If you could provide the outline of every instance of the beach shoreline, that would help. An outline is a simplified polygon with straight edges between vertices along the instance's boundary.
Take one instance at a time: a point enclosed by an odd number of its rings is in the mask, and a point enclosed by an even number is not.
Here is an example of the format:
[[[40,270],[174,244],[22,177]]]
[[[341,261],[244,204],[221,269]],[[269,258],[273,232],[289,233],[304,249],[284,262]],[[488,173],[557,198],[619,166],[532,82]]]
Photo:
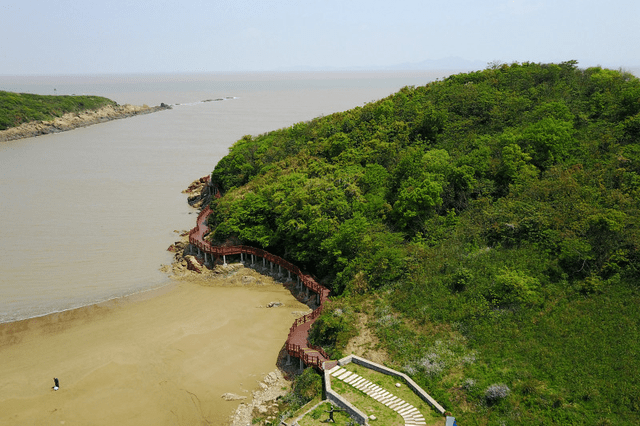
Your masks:
[[[238,266],[238,279],[235,284],[223,284],[195,276],[151,292],[49,315],[0,325],[0,411],[0,424],[113,424],[148,425],[209,423],[227,424],[240,403],[247,405],[256,391],[264,388],[260,383],[275,371],[290,325],[307,307],[296,300],[287,288],[265,276],[259,281],[241,278],[250,273]],[[60,379],[60,390],[52,391],[53,376]],[[248,399],[226,400],[224,394],[234,394]],[[277,308],[266,308],[273,300],[284,304]]]
[[[291,373],[283,370],[284,347],[291,324],[299,317],[309,312],[309,307],[295,298],[290,286],[237,263],[193,272],[186,267],[184,249],[188,244],[188,234],[185,230],[171,248],[175,253],[173,264],[163,268],[171,275],[170,283],[159,288],[78,308],[0,325],[0,425],[64,424],[125,425],[222,424],[243,425],[250,421],[254,412],[273,412],[275,399],[289,391]],[[53,391],[54,377],[59,378],[60,388]],[[201,193],[200,184],[189,193]]]
[[[96,110],[89,110],[76,113],[67,113],[62,116],[50,121],[35,121],[24,123],[19,126],[0,131],[0,142],[4,142],[72,130],[78,128],[129,117],[157,112],[171,108],[171,106],[164,104],[157,106],[150,107],[146,105],[139,106],[126,104],[124,105],[108,105]]]

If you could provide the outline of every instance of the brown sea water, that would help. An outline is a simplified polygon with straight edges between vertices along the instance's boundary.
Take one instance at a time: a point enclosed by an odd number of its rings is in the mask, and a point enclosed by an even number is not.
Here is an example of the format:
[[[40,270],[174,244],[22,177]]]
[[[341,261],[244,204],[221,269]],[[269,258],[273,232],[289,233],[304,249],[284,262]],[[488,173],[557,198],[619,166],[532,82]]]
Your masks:
[[[407,85],[422,85],[447,75],[452,71],[400,73],[307,73],[207,75],[0,77],[0,90],[46,94],[91,94],[109,97],[119,103],[157,105],[163,102],[175,106],[170,110],[96,125],[67,132],[8,142],[0,145],[0,322],[9,322],[83,306],[163,286],[169,279],[158,269],[172,259],[166,248],[178,238],[174,231],[194,227],[195,215],[181,192],[193,179],[209,174],[235,141],[247,134],[255,135],[380,99]]]

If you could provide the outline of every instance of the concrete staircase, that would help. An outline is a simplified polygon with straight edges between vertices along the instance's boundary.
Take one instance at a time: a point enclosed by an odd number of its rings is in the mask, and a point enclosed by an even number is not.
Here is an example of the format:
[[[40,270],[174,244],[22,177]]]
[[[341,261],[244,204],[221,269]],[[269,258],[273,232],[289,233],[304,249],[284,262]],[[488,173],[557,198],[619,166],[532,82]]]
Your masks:
[[[331,376],[348,384],[363,392],[377,401],[390,408],[402,416],[405,422],[405,426],[426,426],[426,422],[424,417],[417,408],[378,386],[366,379],[339,366],[328,370]]]

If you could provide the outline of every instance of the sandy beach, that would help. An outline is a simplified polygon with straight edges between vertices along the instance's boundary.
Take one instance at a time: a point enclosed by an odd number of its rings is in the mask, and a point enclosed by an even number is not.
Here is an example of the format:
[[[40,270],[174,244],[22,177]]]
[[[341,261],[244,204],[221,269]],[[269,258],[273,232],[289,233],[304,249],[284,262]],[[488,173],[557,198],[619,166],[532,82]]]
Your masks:
[[[0,425],[224,425],[239,402],[221,399],[224,393],[250,396],[264,376],[275,369],[278,356],[294,318],[308,308],[293,297],[283,285],[239,286],[232,287],[204,286],[196,282],[184,281],[144,295],[0,326]],[[265,306],[274,301],[284,302],[284,306],[269,309]],[[60,390],[52,390],[54,376],[60,379]]]

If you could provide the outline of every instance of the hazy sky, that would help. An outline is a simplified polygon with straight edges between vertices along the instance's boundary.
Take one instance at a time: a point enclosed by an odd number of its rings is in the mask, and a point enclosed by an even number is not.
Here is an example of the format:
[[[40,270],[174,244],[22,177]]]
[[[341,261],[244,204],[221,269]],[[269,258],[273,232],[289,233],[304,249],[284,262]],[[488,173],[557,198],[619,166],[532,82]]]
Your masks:
[[[207,0],[156,0],[0,0],[0,75],[247,71],[302,67],[374,67],[455,57],[487,63],[496,60],[503,62],[555,62],[578,59],[580,66],[601,65],[615,68],[640,67],[640,0],[339,0]]]

